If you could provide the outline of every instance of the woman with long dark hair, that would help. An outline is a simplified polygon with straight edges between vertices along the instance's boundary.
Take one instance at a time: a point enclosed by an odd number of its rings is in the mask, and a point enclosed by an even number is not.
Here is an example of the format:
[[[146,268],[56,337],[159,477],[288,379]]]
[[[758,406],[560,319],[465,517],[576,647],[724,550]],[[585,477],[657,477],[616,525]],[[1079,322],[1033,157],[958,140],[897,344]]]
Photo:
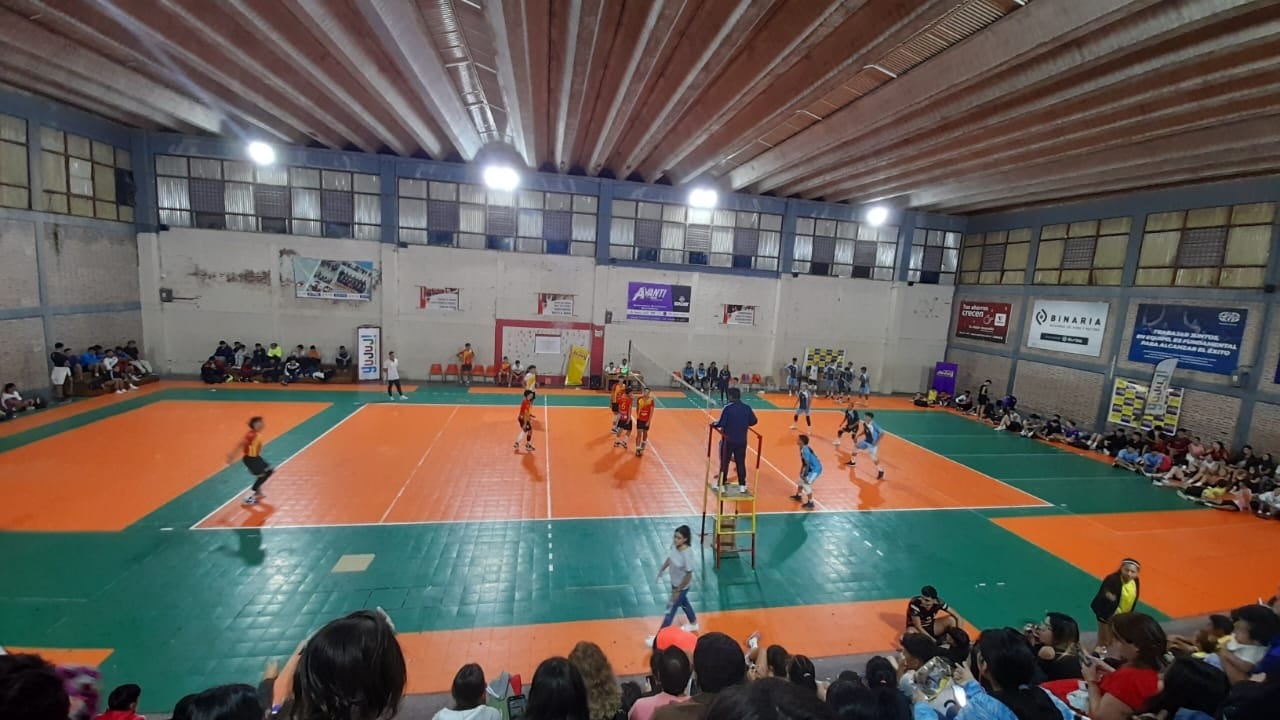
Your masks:
[[[1113,637],[1107,651],[1107,657],[1124,663],[1116,670],[1107,663],[1085,657],[1082,672],[1087,685],[1088,697],[1088,716],[1093,720],[1126,720],[1143,708],[1158,691],[1160,665],[1167,648],[1167,638],[1161,626],[1151,617],[1141,613],[1128,613],[1115,616],[1111,622]]]
[[[1043,623],[1035,628],[1033,640],[1037,646],[1036,651],[1040,667],[1048,680],[1075,679],[1082,679],[1080,637],[1079,627],[1074,619],[1065,614],[1057,612],[1048,612]]]
[[[1167,669],[1162,678],[1160,691],[1148,701],[1144,709],[1144,716],[1164,720],[1212,720],[1230,692],[1231,685],[1225,673],[1203,661],[1184,658],[1177,660]]]
[[[586,685],[581,674],[569,660],[561,657],[554,657],[543,661],[536,670],[529,690],[526,714],[528,720],[589,720],[590,715]]]
[[[396,714],[403,696],[406,680],[405,660],[390,620],[381,610],[361,610],[328,623],[308,641],[298,657],[292,685],[292,720],[387,720]]]
[[[958,713],[957,720],[980,718],[987,720],[1073,720],[1074,714],[1068,706],[1046,691],[1032,684],[1036,673],[1036,658],[1028,641],[1016,630],[1005,628],[983,631],[974,647],[970,662],[967,666],[961,665],[955,673],[955,681],[961,685],[967,698],[966,704]],[[917,713],[923,703],[917,698]]]

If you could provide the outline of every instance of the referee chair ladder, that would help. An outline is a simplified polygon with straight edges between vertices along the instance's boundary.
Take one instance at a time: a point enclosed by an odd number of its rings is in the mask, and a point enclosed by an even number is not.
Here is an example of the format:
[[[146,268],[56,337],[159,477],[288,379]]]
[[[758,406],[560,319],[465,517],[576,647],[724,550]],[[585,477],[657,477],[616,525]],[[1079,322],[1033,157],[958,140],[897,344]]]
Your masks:
[[[720,475],[720,451],[716,438],[722,434],[716,427],[710,427],[708,432],[707,459],[704,480],[704,495],[700,538],[703,542],[710,534],[715,554],[715,568],[719,568],[722,556],[743,554],[749,550],[752,568],[755,568],[757,537],[757,494],[762,453],[762,436],[752,428],[750,432],[755,442],[756,459],[748,471],[746,494],[737,491],[738,483]],[[739,545],[739,537],[748,537],[749,545]],[[708,518],[710,514],[712,531],[708,532]]]

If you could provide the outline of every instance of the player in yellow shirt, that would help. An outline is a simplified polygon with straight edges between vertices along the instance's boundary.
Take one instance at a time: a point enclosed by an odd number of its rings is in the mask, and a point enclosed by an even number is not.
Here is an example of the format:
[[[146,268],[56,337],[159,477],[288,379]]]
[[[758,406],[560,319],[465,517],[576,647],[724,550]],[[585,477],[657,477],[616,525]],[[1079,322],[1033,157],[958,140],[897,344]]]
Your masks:
[[[619,428],[619,404],[623,396],[627,394],[627,381],[623,378],[614,383],[611,389],[610,409],[612,413],[612,420],[611,433],[617,435]]]
[[[647,446],[647,438],[654,410],[654,400],[651,395],[651,391],[648,387],[644,387],[641,396],[635,400],[635,413],[637,437],[636,455],[640,457]]]
[[[465,343],[463,349],[456,354],[460,362],[459,382],[465,386],[470,386],[473,376],[473,365],[475,354],[470,343]]]

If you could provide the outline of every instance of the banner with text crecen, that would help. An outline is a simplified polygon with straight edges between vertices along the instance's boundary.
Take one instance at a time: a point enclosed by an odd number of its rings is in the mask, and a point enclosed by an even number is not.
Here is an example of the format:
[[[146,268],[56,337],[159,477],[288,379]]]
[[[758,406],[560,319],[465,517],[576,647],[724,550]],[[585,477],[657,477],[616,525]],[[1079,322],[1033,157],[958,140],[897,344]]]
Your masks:
[[[1139,304],[1128,359],[1134,362],[1155,364],[1174,357],[1184,369],[1229,376],[1236,370],[1248,316],[1248,309],[1156,304]]]
[[[955,332],[956,337],[980,340],[1002,344],[1006,342],[1009,324],[1011,305],[1007,303],[998,303],[964,300],[961,304]]]

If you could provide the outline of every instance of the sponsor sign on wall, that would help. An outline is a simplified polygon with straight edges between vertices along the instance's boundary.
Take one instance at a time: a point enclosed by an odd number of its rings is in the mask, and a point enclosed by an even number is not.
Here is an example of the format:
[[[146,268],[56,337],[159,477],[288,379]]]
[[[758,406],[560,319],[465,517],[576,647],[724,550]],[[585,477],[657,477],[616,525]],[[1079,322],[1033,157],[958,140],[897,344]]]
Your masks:
[[[1229,376],[1236,370],[1247,319],[1247,309],[1204,307],[1157,304],[1139,304],[1128,359],[1134,362],[1155,364],[1173,357],[1185,369]]]
[[[378,381],[381,376],[380,355],[380,327],[372,326],[360,326],[357,330],[356,356],[357,380],[362,381]]]
[[[456,311],[460,310],[460,288],[431,288],[419,286],[420,297],[419,302],[420,309],[426,309]]]
[[[1110,307],[1107,303],[1097,303],[1066,301],[1037,300],[1034,304],[1030,322],[1030,331],[1027,345],[1034,348],[1095,357],[1100,356]]]
[[[352,300],[370,301],[376,275],[373,262],[319,259],[294,256],[292,260],[296,297],[305,298]]]
[[[1147,411],[1147,400],[1148,386],[1122,378],[1116,378],[1114,384],[1108,416],[1108,422],[1151,431],[1158,424],[1166,434],[1172,435],[1178,426],[1183,395],[1183,388],[1173,387],[1168,388],[1168,400],[1160,414],[1153,415]]]
[[[627,319],[640,320],[678,322],[690,322],[691,286],[638,282],[630,282],[628,286]]]
[[[537,314],[550,316],[571,317],[575,315],[575,295],[569,294],[545,293],[538,293]]]
[[[751,326],[755,324],[755,318],[757,306],[749,305],[727,305],[723,305],[722,318],[722,323],[726,325],[732,325]]]
[[[1007,303],[995,303],[975,301],[962,301],[955,331],[957,337],[987,341],[1004,344],[1007,339],[1011,306]]]
[[[1146,400],[1145,412],[1150,415],[1157,416],[1165,415],[1171,394],[1171,383],[1179,361],[1175,358],[1169,358],[1158,363],[1154,371],[1149,391]]]

